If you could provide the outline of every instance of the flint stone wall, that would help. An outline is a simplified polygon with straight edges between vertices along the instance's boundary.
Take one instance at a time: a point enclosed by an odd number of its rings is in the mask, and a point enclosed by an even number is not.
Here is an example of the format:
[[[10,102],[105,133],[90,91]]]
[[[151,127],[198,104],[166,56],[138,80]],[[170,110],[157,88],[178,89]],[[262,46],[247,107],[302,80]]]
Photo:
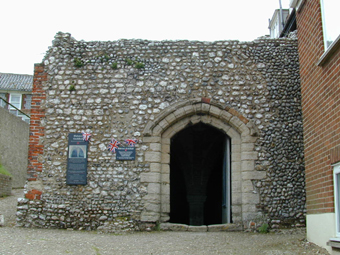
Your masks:
[[[168,171],[168,156],[169,140],[164,138],[161,134],[172,132],[169,123],[180,123],[181,119],[188,116],[194,121],[209,123],[219,125],[229,125],[225,116],[229,114],[237,127],[247,129],[251,124],[254,134],[248,134],[250,141],[240,144],[242,156],[233,166],[241,175],[232,185],[236,186],[232,203],[234,222],[248,228],[255,222],[265,220],[273,227],[286,226],[303,226],[305,221],[305,199],[301,102],[297,39],[260,39],[252,42],[222,41],[215,42],[123,40],[108,42],[91,42],[77,41],[68,34],[58,33],[40,67],[47,76],[41,83],[36,98],[40,98],[39,109],[43,109],[44,115],[39,115],[43,132],[38,140],[43,149],[38,157],[34,157],[41,165],[41,169],[30,168],[26,192],[30,195],[19,201],[17,222],[19,226],[32,226],[83,229],[105,229],[124,231],[138,228],[138,222],[168,221],[167,214],[160,215],[159,211],[168,212]],[[69,133],[82,131],[90,132],[92,136],[89,147],[88,160],[88,184],[84,186],[66,186],[67,138]],[[118,161],[106,148],[112,137],[120,141],[132,137],[140,140],[136,147],[136,161]],[[199,105],[201,116],[195,115],[195,105]],[[172,117],[162,118],[165,113],[173,112]],[[144,132],[154,124],[152,133]],[[239,140],[245,136],[239,131]],[[74,86],[75,90],[70,92],[70,86]],[[38,197],[30,196],[40,192]]]

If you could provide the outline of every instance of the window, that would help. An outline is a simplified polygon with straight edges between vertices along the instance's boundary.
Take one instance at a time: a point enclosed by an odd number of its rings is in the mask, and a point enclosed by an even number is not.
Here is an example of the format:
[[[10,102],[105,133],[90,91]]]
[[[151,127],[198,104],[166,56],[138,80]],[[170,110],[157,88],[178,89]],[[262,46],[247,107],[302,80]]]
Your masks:
[[[334,202],[335,207],[336,225],[336,236],[339,237],[340,237],[340,197],[340,164],[334,166],[333,178],[334,182],[334,194],[335,204]]]
[[[9,103],[16,107],[17,109],[21,109],[21,95],[19,94],[10,94],[10,98]],[[10,108],[11,109],[16,109],[11,106],[10,107]]]
[[[340,17],[338,13],[338,6],[339,2],[334,0],[321,0],[322,17],[322,21],[324,38],[325,51],[328,49],[337,38],[340,34],[340,27],[339,25],[340,21]]]

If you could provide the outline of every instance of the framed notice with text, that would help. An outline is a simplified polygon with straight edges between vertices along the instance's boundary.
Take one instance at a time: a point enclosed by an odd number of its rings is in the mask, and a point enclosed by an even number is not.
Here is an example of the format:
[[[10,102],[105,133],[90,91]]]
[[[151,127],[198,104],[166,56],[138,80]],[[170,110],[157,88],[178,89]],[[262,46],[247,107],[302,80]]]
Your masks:
[[[122,160],[120,161],[131,160],[135,160],[135,158],[136,152],[135,147],[119,147],[116,151],[116,160]]]
[[[82,133],[70,133],[68,137],[68,157],[67,166],[66,183],[69,185],[87,185],[87,159],[88,145],[88,141],[84,141]]]

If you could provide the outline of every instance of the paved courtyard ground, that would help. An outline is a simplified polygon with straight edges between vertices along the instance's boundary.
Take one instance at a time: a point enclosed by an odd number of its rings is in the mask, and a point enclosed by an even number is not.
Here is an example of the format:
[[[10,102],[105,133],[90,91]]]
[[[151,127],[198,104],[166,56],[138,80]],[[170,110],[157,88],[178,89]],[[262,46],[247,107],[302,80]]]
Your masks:
[[[93,231],[73,231],[67,230],[20,228],[15,226],[15,215],[16,197],[22,197],[22,190],[13,190],[13,196],[4,198],[0,198],[0,214],[5,215],[5,227],[0,227],[0,255],[6,254],[29,255],[46,254],[50,255],[59,254],[79,254],[83,255],[118,254],[232,254],[276,255],[285,254],[328,254],[327,251],[305,240],[305,233],[303,229],[297,230],[288,230],[266,234],[239,232],[164,232],[160,231],[146,232],[140,232],[124,234],[103,234]]]

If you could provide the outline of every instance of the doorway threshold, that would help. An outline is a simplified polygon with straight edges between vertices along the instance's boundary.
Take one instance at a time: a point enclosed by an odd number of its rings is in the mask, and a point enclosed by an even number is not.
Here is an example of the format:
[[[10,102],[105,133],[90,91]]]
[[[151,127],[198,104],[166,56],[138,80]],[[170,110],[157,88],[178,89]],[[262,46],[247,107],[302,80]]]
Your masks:
[[[193,226],[184,224],[172,223],[161,223],[160,226],[160,230],[165,231],[178,231],[199,232],[228,232],[239,231],[243,231],[243,228],[241,224],[232,224],[234,223],[224,224],[205,225],[199,226]]]

